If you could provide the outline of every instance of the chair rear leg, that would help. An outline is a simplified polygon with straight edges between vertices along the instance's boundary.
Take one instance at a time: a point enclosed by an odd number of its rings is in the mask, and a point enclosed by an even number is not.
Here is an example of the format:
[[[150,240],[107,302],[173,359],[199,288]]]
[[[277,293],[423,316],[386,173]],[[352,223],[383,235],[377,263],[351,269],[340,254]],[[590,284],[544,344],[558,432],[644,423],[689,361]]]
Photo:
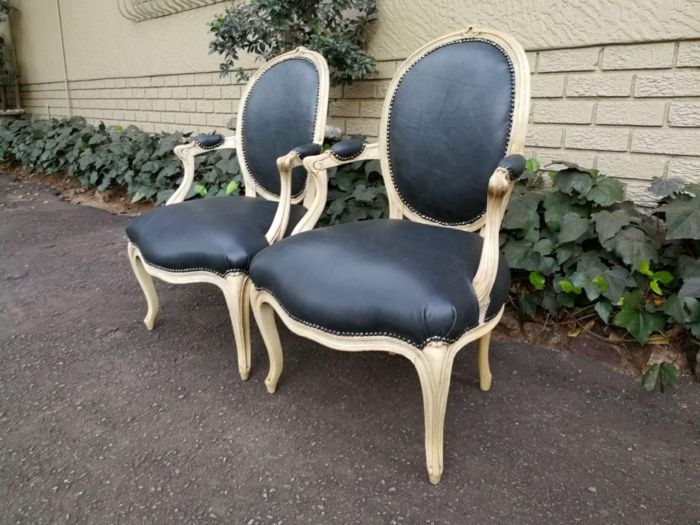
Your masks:
[[[225,277],[224,283],[221,287],[225,297],[231,320],[237,354],[239,373],[242,380],[247,380],[250,374],[251,364],[250,323],[250,310],[248,296],[248,279],[247,275],[240,273],[233,273]]]
[[[450,355],[449,345],[441,343],[430,343],[423,349],[422,353],[414,363],[418,372],[423,396],[425,425],[425,447],[427,467],[430,482],[436,485],[440,482],[443,471],[443,457],[444,423],[454,354]]]
[[[264,383],[269,393],[275,393],[283,367],[283,354],[280,340],[275,321],[275,314],[274,310],[270,304],[264,301],[259,292],[253,290],[251,304],[255,319],[260,331],[268,353],[270,369]]]
[[[478,356],[479,378],[479,385],[481,390],[485,392],[490,390],[492,382],[492,376],[489,363],[489,347],[491,335],[491,331],[487,333],[478,340]]]
[[[128,243],[128,256],[134,273],[141,287],[147,302],[147,313],[144,322],[148,330],[153,330],[159,309],[159,300],[152,276],[147,272],[137,248],[132,243]]]

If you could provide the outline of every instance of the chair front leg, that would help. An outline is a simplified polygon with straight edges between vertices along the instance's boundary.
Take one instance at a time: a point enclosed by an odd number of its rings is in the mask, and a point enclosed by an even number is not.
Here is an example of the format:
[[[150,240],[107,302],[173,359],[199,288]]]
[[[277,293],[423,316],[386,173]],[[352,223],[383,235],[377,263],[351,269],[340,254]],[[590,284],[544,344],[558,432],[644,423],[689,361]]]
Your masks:
[[[485,392],[490,390],[492,382],[492,376],[489,363],[489,349],[491,334],[491,330],[485,335],[478,340],[478,357],[479,379],[479,385],[481,390]]]
[[[264,300],[264,292],[255,290],[251,283],[251,305],[255,319],[260,331],[268,353],[270,370],[264,382],[269,393],[275,393],[283,367],[283,355],[281,343],[275,321],[275,313],[273,308],[269,303]]]
[[[147,313],[144,322],[148,330],[153,330],[159,309],[159,300],[152,276],[146,271],[140,253],[134,244],[128,243],[128,257],[135,275],[145,296],[147,303]]]
[[[429,343],[422,351],[414,362],[419,376],[423,396],[425,427],[425,447],[427,467],[430,483],[439,484],[443,471],[443,458],[444,424],[453,361],[455,354],[446,343]]]
[[[237,354],[239,373],[242,380],[247,380],[250,374],[251,364],[250,321],[250,311],[248,295],[248,275],[240,273],[234,273],[226,276],[222,285],[220,286],[224,294],[229,311],[232,324]]]

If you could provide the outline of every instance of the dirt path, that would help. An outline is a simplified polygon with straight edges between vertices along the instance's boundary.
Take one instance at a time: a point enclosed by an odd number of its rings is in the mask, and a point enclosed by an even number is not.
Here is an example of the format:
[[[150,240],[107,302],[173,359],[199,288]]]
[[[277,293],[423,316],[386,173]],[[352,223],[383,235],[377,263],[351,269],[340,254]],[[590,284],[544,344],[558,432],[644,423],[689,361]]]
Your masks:
[[[148,333],[142,323],[145,304],[127,262],[123,229],[125,219],[100,210],[63,203],[41,186],[0,178],[0,523],[215,523],[569,523],[700,524],[700,388],[688,380],[677,392],[646,394],[632,377],[618,374],[584,357],[541,349],[521,343],[495,342],[493,352],[494,389],[487,395],[477,390],[474,352],[463,351],[456,361],[446,427],[445,474],[439,487],[428,485],[424,464],[422,406],[417,378],[408,361],[380,354],[357,355],[332,352],[284,332],[286,367],[277,395],[267,395],[263,383],[267,363],[258,333],[253,334],[253,375],[245,384],[238,379],[229,323],[222,296],[213,287],[160,285],[162,313],[157,330]]]

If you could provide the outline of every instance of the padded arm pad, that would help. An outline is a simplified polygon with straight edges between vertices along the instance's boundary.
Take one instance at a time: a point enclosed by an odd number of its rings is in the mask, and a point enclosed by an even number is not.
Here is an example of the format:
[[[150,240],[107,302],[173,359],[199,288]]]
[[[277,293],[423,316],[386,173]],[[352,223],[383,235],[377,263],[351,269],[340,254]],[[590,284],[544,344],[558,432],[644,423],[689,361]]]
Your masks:
[[[330,150],[332,155],[337,159],[343,161],[351,160],[361,154],[364,150],[366,146],[366,142],[361,139],[353,139],[339,142],[333,145]]]
[[[210,135],[199,135],[194,138],[196,145],[203,149],[213,149],[223,144],[224,140],[224,136],[217,134]]]
[[[310,143],[294,148],[294,152],[297,154],[300,159],[304,159],[306,157],[320,154],[321,150],[321,145],[313,143]]]
[[[525,171],[526,164],[526,160],[523,155],[517,154],[512,154],[503,158],[500,162],[499,167],[507,170],[512,180],[518,177]]]

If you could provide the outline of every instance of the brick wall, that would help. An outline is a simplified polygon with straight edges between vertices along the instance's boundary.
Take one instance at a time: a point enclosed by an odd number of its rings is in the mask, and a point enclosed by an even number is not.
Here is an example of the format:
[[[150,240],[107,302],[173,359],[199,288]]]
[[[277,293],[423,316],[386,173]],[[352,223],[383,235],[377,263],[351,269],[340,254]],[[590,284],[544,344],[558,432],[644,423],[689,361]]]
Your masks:
[[[528,152],[545,164],[554,160],[574,161],[626,180],[629,198],[644,203],[650,199],[646,190],[653,176],[671,176],[700,182],[700,40],[533,51],[528,53],[532,72],[532,109],[527,144]],[[221,79],[216,71],[211,73],[78,81],[69,82],[74,114],[110,124],[135,124],[147,131],[185,130],[199,132],[224,129],[238,107],[242,87],[230,78]],[[349,86],[331,88],[329,124],[339,127],[348,135],[363,135],[376,139],[383,100],[390,80],[401,61],[379,62],[376,77]],[[60,116],[67,114],[64,83],[22,85],[24,105],[29,111],[45,115]]]

